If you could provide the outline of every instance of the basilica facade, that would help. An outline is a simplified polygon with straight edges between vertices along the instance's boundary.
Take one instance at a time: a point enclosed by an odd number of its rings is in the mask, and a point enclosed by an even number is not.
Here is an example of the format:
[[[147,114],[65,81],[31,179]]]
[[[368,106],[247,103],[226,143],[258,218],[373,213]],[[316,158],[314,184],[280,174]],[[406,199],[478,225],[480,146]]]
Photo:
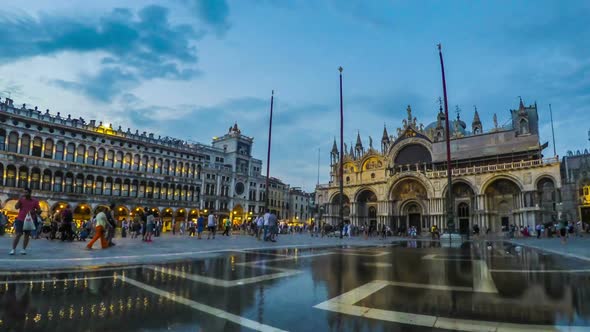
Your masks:
[[[485,130],[476,109],[470,127],[458,117],[450,122],[453,205],[456,229],[465,234],[476,224],[482,229],[496,234],[512,224],[523,226],[553,222],[560,219],[561,193],[560,163],[557,157],[543,158],[543,151],[547,144],[541,144],[539,136],[539,121],[536,103],[527,107],[521,100],[517,108],[509,111],[510,119],[506,125],[499,125],[495,114],[493,126]],[[426,126],[419,123],[408,106],[407,115],[395,135],[390,135],[385,127],[379,147],[374,147],[371,137],[367,149],[358,134],[355,146],[345,147],[343,161],[335,141],[331,153],[330,183],[317,186],[316,199],[319,209],[319,218],[325,223],[338,224],[340,220],[339,163],[343,162],[344,204],[344,221],[356,225],[387,225],[396,230],[414,226],[420,231],[427,231],[433,224],[442,229],[447,229],[446,211],[447,181],[445,126],[445,115],[440,108],[436,121]]]

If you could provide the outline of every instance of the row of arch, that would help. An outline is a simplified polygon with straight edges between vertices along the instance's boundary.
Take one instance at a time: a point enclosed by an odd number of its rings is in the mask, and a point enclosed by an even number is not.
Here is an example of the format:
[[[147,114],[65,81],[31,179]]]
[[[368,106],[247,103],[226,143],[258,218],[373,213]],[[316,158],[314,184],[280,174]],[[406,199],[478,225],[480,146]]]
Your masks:
[[[494,183],[500,180],[505,180],[514,184],[519,191],[523,191],[524,187],[519,180],[514,177],[507,175],[502,175],[491,178],[481,186],[481,190],[477,190],[477,187],[467,180],[465,179],[457,179],[453,181],[453,187],[457,184],[464,184],[475,195],[482,195],[489,191]],[[388,198],[393,198],[394,192],[402,187],[410,181],[419,183],[424,192],[430,197],[434,194],[433,188],[420,178],[412,176],[407,176],[406,178],[396,182],[390,187]],[[556,185],[556,181],[551,175],[543,174],[538,177],[535,182],[535,186],[536,190],[541,191],[548,186],[553,190]],[[375,190],[369,187],[360,187],[352,196],[354,201],[358,201],[364,192],[368,190],[375,193]],[[329,200],[331,202],[338,202],[339,193],[333,193]],[[446,197],[447,186],[444,184],[442,197]],[[348,195],[345,194],[345,200],[349,201]]]
[[[526,191],[520,183],[509,177],[498,176],[491,179],[478,192],[467,180],[459,179],[453,183],[454,207],[455,219],[462,232],[469,232],[470,227],[477,224],[488,227],[495,232],[507,228],[509,224],[532,225],[557,221],[557,204],[560,200],[556,184],[552,177],[545,175],[537,178],[534,189]],[[356,191],[352,202],[347,195],[341,197],[338,192],[330,198],[326,213],[331,220],[338,215],[340,200],[343,201],[344,216],[352,222],[373,224],[391,222],[403,227],[415,226],[419,229],[428,227],[432,224],[446,225],[444,213],[446,206],[445,200],[446,192],[440,197],[435,197],[430,193],[427,185],[418,178],[406,177],[395,183],[391,188],[386,202],[379,202],[375,190],[369,187],[363,187]]]
[[[28,187],[34,190],[52,191],[53,192],[111,196],[183,201],[199,201],[200,187],[191,185],[172,184],[150,181],[140,181],[108,176],[85,175],[81,173],[76,174],[59,170],[55,171],[48,169],[42,170],[36,167],[30,168],[23,166],[18,167],[9,163],[6,167],[0,162],[0,184],[9,187],[24,188]]]
[[[136,154],[91,146],[60,140],[55,141],[49,137],[45,139],[39,136],[32,137],[28,134],[19,135],[17,131],[12,131],[7,135],[5,129],[0,129],[0,150],[50,159],[106,167],[128,170],[192,178],[199,178],[202,165],[195,163],[172,160],[165,158]]]

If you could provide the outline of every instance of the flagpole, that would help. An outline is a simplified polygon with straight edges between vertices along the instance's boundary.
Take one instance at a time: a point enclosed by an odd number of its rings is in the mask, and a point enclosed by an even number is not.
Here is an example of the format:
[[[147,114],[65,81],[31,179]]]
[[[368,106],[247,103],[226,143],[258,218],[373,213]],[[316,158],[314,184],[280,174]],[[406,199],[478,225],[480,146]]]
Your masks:
[[[553,121],[552,112],[551,104],[549,104],[550,114],[551,125],[552,133],[553,148],[554,152],[554,157],[558,156],[557,155],[556,150],[555,140],[554,127]]]
[[[269,125],[268,142],[267,157],[266,178],[265,189],[266,187],[265,202],[265,209],[263,213],[267,213],[266,212],[269,208],[268,206],[270,190],[269,189],[269,179],[270,163],[271,147],[272,129],[273,109],[274,95],[274,91],[273,89],[271,93],[270,114]]]
[[[339,222],[340,238],[343,238],[344,214],[344,209],[343,205],[344,203],[343,196],[344,198],[343,185],[343,161],[344,157],[343,138],[343,128],[344,124],[343,111],[343,104],[342,81],[342,75],[343,67],[338,68],[340,75],[339,74],[340,90],[340,156],[339,173],[340,177],[339,188]]]
[[[448,105],[446,83],[443,58],[442,51],[442,47],[440,43],[436,46],[438,46],[441,69],[442,76],[443,94],[444,99],[445,121],[445,129],[447,164],[447,227],[450,234],[451,234],[449,238],[450,240],[455,229],[455,226],[453,212],[454,208],[453,206],[452,179],[451,147],[450,146],[450,129],[449,122]]]

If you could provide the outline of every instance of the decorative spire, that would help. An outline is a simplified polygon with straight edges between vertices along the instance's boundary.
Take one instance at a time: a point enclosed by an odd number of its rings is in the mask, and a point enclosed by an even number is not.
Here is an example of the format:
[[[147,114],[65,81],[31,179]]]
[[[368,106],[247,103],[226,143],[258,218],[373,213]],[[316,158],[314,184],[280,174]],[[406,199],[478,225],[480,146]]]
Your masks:
[[[337,155],[339,153],[338,150],[336,140],[336,138],[334,138],[333,146],[331,152],[333,154]]]
[[[357,131],[357,136],[355,148],[361,148],[362,150],[362,143],[360,135],[360,131]]]
[[[519,110],[522,109],[526,108],[525,107],[521,96],[519,96]]]
[[[482,124],[477,110],[477,108],[474,104],[475,113],[474,111],[474,116],[472,124],[472,130],[473,134],[480,134],[484,131],[483,130]]]
[[[389,142],[389,137],[386,127],[385,123],[384,125],[384,128],[382,138],[382,142]]]
[[[350,156],[354,156],[354,151],[352,142],[351,141],[350,148],[350,153],[349,151]]]
[[[409,104],[407,107],[408,120],[408,124],[412,122],[413,118],[412,117],[412,112],[411,107]]]

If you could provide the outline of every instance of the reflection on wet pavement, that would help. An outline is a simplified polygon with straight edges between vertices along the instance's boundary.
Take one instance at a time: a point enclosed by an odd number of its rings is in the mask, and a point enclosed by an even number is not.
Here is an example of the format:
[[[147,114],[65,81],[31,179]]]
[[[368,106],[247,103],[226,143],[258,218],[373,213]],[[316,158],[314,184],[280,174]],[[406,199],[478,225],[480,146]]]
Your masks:
[[[518,331],[535,324],[537,332],[557,326],[574,326],[590,330],[590,264],[583,261],[545,253],[504,243],[466,243],[457,247],[445,247],[439,242],[408,241],[385,247],[355,248],[290,249],[255,251],[237,251],[199,260],[95,270],[46,271],[0,275],[0,331],[114,331],[123,329],[127,331],[249,331],[253,330],[322,331],[421,331],[425,328],[471,330],[486,328]]]

